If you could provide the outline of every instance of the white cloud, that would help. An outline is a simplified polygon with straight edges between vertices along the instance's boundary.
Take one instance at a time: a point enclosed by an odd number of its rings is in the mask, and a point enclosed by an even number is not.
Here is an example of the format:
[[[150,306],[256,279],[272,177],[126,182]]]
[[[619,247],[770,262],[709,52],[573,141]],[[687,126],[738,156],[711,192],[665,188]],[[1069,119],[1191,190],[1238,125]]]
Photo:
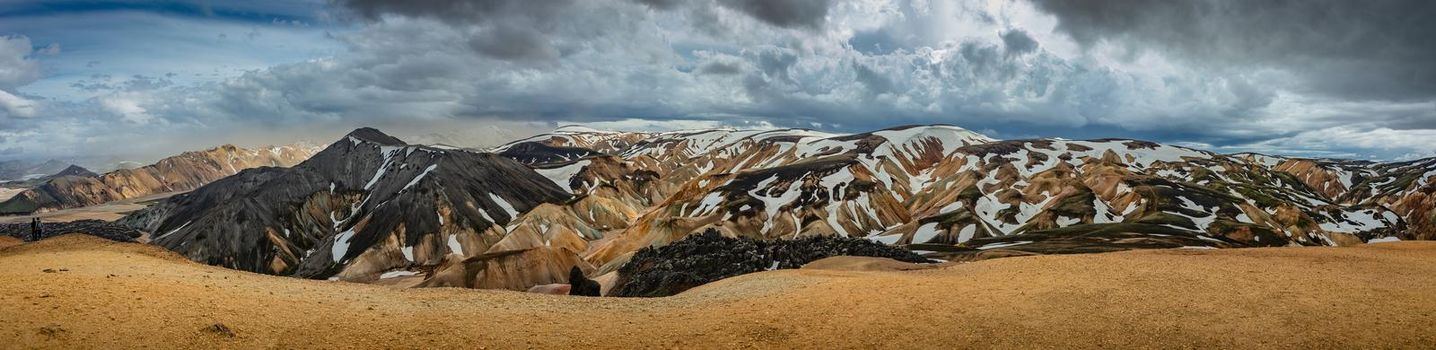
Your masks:
[[[9,36],[0,36],[0,89],[11,89],[28,84],[40,78],[39,64],[29,57],[33,50],[30,39],[25,36],[7,35]]]
[[[23,36],[0,36],[0,117],[29,118],[36,116],[36,103],[13,92],[15,88],[28,84],[40,78],[40,71],[39,64],[31,58],[32,48],[30,38]],[[53,45],[54,51],[58,52],[58,47]],[[6,128],[0,124],[0,129]],[[42,51],[51,51],[47,49]]]
[[[36,106],[34,102],[12,94],[6,91],[0,90],[0,113],[0,117],[4,117],[8,116],[22,118],[30,118],[36,116]]]
[[[1410,159],[1436,156],[1436,143],[1431,142],[1436,139],[1436,129],[1415,129],[1399,130],[1383,127],[1353,125],[1351,126],[1340,126],[1304,131],[1292,136],[1263,141],[1245,147],[1249,148],[1285,151],[1285,153],[1304,153],[1311,156],[1324,157],[1334,154],[1348,153],[1353,150],[1366,154],[1371,158],[1384,159]]]
[[[99,105],[107,111],[119,116],[122,120],[136,124],[148,124],[154,119],[141,104],[136,95],[132,93],[124,93],[115,95],[98,98]]]

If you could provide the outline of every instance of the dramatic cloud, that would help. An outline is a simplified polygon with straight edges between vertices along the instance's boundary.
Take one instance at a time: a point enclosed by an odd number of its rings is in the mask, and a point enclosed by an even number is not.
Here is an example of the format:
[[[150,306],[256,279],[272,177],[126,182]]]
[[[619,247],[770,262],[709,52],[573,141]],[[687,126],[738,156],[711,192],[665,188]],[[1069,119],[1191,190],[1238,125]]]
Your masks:
[[[26,36],[0,36],[0,122],[4,121],[6,117],[27,118],[35,116],[35,103],[14,93],[15,89],[39,79],[41,75],[38,63],[30,57],[33,51],[31,41]],[[60,46],[52,45],[36,53],[52,55],[58,53]],[[0,129],[6,128],[0,125]]]
[[[1022,54],[1034,52],[1038,47],[1038,43],[1024,31],[1020,29],[1012,29],[1001,34],[1001,38],[1007,51],[1011,54]]]
[[[1436,45],[1431,34],[1436,32],[1436,2],[1423,0],[1387,0],[1365,1],[1326,0],[1279,1],[1213,0],[1167,1],[1116,0],[1034,0],[1039,8],[1056,16],[1060,23],[1058,28],[1086,47],[1108,42],[1134,51],[1155,50],[1189,64],[1217,67],[1233,65],[1267,67],[1290,71],[1300,76],[1305,84],[1302,88],[1334,96],[1368,99],[1410,100],[1436,98]]]
[[[22,36],[0,36],[0,89],[12,89],[39,79],[40,75],[38,63],[29,57],[33,50],[29,38]]]
[[[825,20],[830,4],[829,0],[718,0],[723,6],[741,11],[767,23],[782,27],[801,27],[816,28],[821,27]]]
[[[388,14],[394,14],[415,17],[433,17],[452,22],[465,23],[480,21],[488,21],[515,16],[526,17],[533,19],[552,18],[557,11],[574,3],[577,0],[553,0],[537,1],[515,0],[416,0],[412,1],[390,0],[342,0],[338,3],[353,9],[369,19],[377,20]]]
[[[335,0],[302,2],[298,8],[267,9],[262,4],[215,2],[213,17],[187,8],[58,13],[38,4],[9,12],[26,14],[0,22],[0,34],[14,32],[44,41],[11,35],[0,46],[0,110],[12,122],[0,127],[0,148],[51,149],[82,152],[121,144],[160,149],[156,135],[226,135],[239,141],[272,142],[286,130],[310,130],[319,140],[358,124],[395,128],[428,124],[435,130],[480,124],[529,131],[571,122],[644,129],[720,126],[817,128],[834,131],[863,131],[900,124],[950,123],[1002,137],[1131,137],[1232,151],[1391,159],[1436,153],[1421,140],[1436,128],[1436,45],[1430,42],[1432,7],[1428,2],[1373,1],[1368,3],[1211,0],[1168,1],[686,0],[429,0],[411,1]],[[408,134],[448,143],[464,141],[413,128]],[[104,31],[52,25],[78,22],[94,23]],[[505,132],[470,133],[495,139]],[[215,141],[195,136],[193,144]]]

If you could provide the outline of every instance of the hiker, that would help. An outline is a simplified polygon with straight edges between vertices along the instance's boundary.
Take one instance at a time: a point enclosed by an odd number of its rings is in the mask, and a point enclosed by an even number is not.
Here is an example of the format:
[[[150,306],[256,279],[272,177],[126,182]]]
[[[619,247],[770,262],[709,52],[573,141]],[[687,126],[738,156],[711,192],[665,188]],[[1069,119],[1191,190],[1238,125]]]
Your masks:
[[[38,217],[32,219],[31,241],[40,241],[43,237],[43,224]]]

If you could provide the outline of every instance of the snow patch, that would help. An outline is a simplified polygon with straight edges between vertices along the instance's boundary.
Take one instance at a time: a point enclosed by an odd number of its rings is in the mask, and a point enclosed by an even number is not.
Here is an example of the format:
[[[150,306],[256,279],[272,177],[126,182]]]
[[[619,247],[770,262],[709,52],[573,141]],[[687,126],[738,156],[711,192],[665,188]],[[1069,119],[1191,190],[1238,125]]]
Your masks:
[[[434,164],[429,166],[420,174],[414,178],[405,186],[401,190],[401,192],[410,188],[415,185],[429,173],[437,168],[438,164]]]
[[[533,170],[553,182],[561,188],[568,190],[572,190],[570,187],[571,179],[585,167],[586,167],[592,162],[589,160],[583,160],[559,167],[545,169],[539,168]]]
[[[404,270],[397,270],[395,271],[386,272],[380,275],[379,279],[388,279],[401,277],[414,276],[419,274],[416,272]]]
[[[509,215],[509,220],[512,221],[518,218],[519,213],[509,202],[495,194],[490,191],[489,197]],[[484,215],[486,219],[490,218],[486,215]]]
[[[458,240],[457,234],[452,234],[448,236],[447,245],[450,251],[454,254],[460,255],[464,255],[464,251],[462,246]]]
[[[334,242],[331,248],[331,254],[332,258],[335,263],[341,263],[344,256],[347,252],[350,244],[350,242],[355,234],[354,230],[351,228],[335,236]]]
[[[1396,237],[1393,236],[1389,237],[1384,237],[1372,239],[1367,242],[1368,244],[1375,243],[1384,243],[1399,242],[1402,240]]]
[[[924,224],[918,227],[913,236],[911,243],[917,244],[918,243],[926,243],[930,241],[940,233],[937,222],[929,222],[931,223]]]
[[[994,243],[975,248],[981,250],[986,250],[1000,248],[1008,247],[1027,244],[1032,243],[1032,241],[1017,241],[1013,242]]]

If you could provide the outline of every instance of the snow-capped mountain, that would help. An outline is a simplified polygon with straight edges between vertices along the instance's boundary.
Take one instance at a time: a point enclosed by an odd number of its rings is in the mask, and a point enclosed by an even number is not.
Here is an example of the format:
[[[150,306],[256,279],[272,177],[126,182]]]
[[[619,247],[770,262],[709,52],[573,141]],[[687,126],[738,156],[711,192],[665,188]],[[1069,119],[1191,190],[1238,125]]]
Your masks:
[[[421,285],[518,289],[561,281],[573,265],[597,277],[613,272],[640,248],[670,243],[711,228],[725,235],[776,239],[822,235],[857,237],[904,246],[944,259],[978,259],[997,256],[1184,247],[1218,248],[1293,245],[1340,245],[1373,240],[1432,238],[1432,198],[1436,160],[1390,163],[1286,158],[1252,154],[1227,155],[1137,140],[996,140],[956,126],[904,126],[859,134],[834,134],[798,129],[758,130],[713,129],[654,133],[617,132],[567,127],[481,152],[405,144],[373,129],[360,129],[294,168],[249,170],[131,215],[126,221],[155,233],[155,242],[200,261],[266,273],[364,281],[423,274]]]
[[[251,169],[168,200],[127,217],[124,222],[153,232],[153,242],[199,261],[249,271],[314,278],[373,279],[392,269],[442,263],[448,255],[471,256],[492,253],[491,248],[510,247],[520,216],[545,203],[563,203],[572,197],[565,191],[520,163],[498,155],[407,144],[373,129],[358,129],[295,167]]]

